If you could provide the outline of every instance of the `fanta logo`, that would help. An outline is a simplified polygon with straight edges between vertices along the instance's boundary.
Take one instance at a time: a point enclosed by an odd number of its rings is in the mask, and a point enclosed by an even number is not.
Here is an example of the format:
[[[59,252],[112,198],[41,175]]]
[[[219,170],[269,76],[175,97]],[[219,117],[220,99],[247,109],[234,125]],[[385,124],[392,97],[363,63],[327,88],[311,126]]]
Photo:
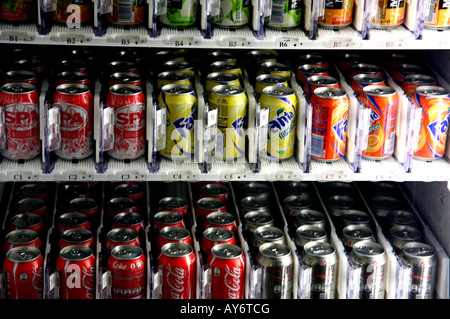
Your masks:
[[[335,125],[333,126],[333,130],[336,134],[337,138],[338,137],[342,142],[344,138],[344,134],[346,133],[347,124],[347,120],[342,120],[344,121],[340,121]]]
[[[431,123],[428,125],[428,129],[437,142],[439,142],[445,138],[445,135],[448,129],[449,123],[449,116],[447,116],[444,120],[440,122],[438,121]]]
[[[173,124],[175,128],[179,133],[181,137],[185,138],[186,136],[186,134],[184,130],[190,131],[194,126],[194,119],[192,115],[192,113],[188,118],[184,118],[184,117],[178,119],[173,122]]]
[[[240,116],[237,120],[232,123],[232,126],[236,132],[239,137],[242,137],[243,135],[242,129],[244,124],[244,119],[241,117]]]
[[[374,110],[372,110],[370,116],[370,120],[371,122],[375,122],[379,120],[380,118],[379,114]]]
[[[86,126],[88,115],[87,111],[83,108],[73,105],[61,105],[61,129],[65,131],[69,131],[78,130]]]
[[[5,121],[8,126],[12,129],[16,130],[23,131],[29,130],[37,126],[39,122],[39,118],[37,106],[34,104],[28,103],[23,104],[12,104],[7,106],[5,110]]]
[[[269,129],[271,133],[276,133],[285,129],[290,123],[293,119],[294,117],[294,113],[285,111],[283,109],[279,109],[277,112],[277,116],[272,120],[268,122]]]
[[[142,105],[137,105],[133,106],[125,106],[117,110],[115,114],[115,122],[116,126],[122,129],[130,131],[136,131],[144,127],[145,122],[144,115],[144,111]]]

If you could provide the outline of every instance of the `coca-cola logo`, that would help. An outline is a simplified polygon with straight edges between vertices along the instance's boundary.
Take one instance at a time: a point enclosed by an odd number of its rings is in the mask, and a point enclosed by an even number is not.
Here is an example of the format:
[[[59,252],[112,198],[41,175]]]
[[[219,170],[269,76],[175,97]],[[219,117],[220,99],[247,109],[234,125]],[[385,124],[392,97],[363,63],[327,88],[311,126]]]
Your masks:
[[[61,113],[61,130],[66,131],[74,131],[79,130],[83,128],[87,125],[88,117],[88,113],[86,109],[82,107],[76,105],[70,104],[61,104],[59,105]]]
[[[5,121],[9,128],[19,131],[26,131],[34,128],[38,126],[39,120],[38,108],[36,104],[32,103],[14,103],[6,106],[5,111]]]
[[[241,281],[242,272],[241,268],[237,267],[229,268],[227,264],[225,268],[224,283],[228,290],[227,294],[229,299],[240,299]]]
[[[128,105],[118,108],[115,113],[115,125],[119,128],[128,131],[137,131],[143,128],[145,124],[145,116],[143,104],[131,104],[133,105]]]
[[[42,267],[38,267],[37,269],[35,268],[32,269],[32,285],[35,290],[36,290],[37,294],[37,298],[42,298],[43,281],[42,274]]]
[[[167,270],[166,278],[165,282],[168,286],[170,290],[170,295],[171,299],[184,299],[183,293],[185,288],[186,274],[186,270],[181,267],[172,267],[169,263],[166,268]]]

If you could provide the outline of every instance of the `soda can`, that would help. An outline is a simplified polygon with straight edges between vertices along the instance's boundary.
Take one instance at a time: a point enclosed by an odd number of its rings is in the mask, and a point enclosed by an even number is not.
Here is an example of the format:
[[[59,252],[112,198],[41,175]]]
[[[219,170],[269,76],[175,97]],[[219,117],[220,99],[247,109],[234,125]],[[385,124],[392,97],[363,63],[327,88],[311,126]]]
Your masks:
[[[61,60],[56,63],[55,70],[58,74],[62,72],[78,72],[82,73],[89,74],[89,71],[87,62],[82,60],[72,59],[64,59],[62,60]]]
[[[110,252],[116,247],[122,245],[132,245],[140,247],[140,243],[139,234],[135,230],[127,228],[115,228],[108,231],[106,236],[105,243],[105,249]]]
[[[190,74],[189,74],[185,72],[177,71],[166,71],[159,73],[157,77],[157,87],[159,90],[165,85],[169,84],[173,84],[189,86],[193,86],[193,85],[190,79]]]
[[[161,23],[168,27],[171,27],[180,29],[193,26],[196,23],[199,9],[199,0],[183,0],[179,2],[172,2],[168,3],[167,8],[167,12],[161,15],[160,18]]]
[[[311,97],[316,89],[322,87],[328,87],[339,88],[340,86],[338,81],[336,78],[329,76],[315,75],[307,78],[307,82],[305,84],[303,88],[304,93],[309,97]]]
[[[251,212],[247,212],[244,216],[244,230],[250,233],[252,233],[258,228],[262,226],[274,226],[274,218],[269,212],[259,211],[249,211]]]
[[[128,72],[117,72],[110,74],[108,84],[109,87],[119,84],[133,85],[138,87],[143,88],[142,78],[140,74],[136,73]]]
[[[342,228],[342,234],[341,239],[345,249],[346,249],[349,254],[354,245],[359,242],[364,241],[376,242],[373,232],[371,229],[365,226],[357,225],[350,225]]]
[[[231,0],[220,0],[220,13],[218,16],[214,15],[212,17],[212,23],[217,26],[222,28],[233,29],[239,28],[244,26],[248,24],[250,20],[250,7],[251,5],[249,1]]]
[[[15,210],[15,214],[22,214],[27,213],[34,214],[38,215],[42,217],[47,217],[48,209],[47,203],[43,199],[31,198],[20,199],[16,204]]]
[[[215,212],[227,212],[227,209],[224,202],[221,200],[217,198],[207,197],[203,197],[198,200],[195,207],[196,215],[200,220],[205,221],[208,215]]]
[[[345,195],[333,195],[329,197],[326,200],[325,204],[327,209],[331,216],[337,217],[341,217],[345,212],[354,208],[356,204],[355,205],[355,201],[351,196]]]
[[[3,74],[2,80],[2,84],[13,83],[25,83],[30,84],[34,86],[39,90],[38,81],[36,76],[34,72],[23,70],[11,70],[13,71],[8,71]]]
[[[267,243],[260,246],[256,259],[256,263],[261,269],[262,274],[261,293],[261,299],[289,299],[293,298],[293,274],[294,270],[293,255],[289,246],[283,244],[273,243]]]
[[[295,28],[299,26],[301,21],[302,13],[302,8],[300,2],[293,0],[286,1],[280,0],[272,1],[271,15],[265,18],[265,24],[270,28],[280,30],[287,30]]]
[[[391,196],[381,195],[374,195],[370,200],[370,204],[371,202],[372,209],[376,216],[383,218],[386,218],[389,212],[389,211],[396,210],[400,209],[402,202],[399,198]]]
[[[376,7],[375,11],[371,19],[371,23],[374,28],[382,28],[380,29],[392,28],[403,24],[405,16],[405,9],[406,5],[404,0],[381,0]]]
[[[348,76],[348,78],[353,79],[353,77],[357,75],[366,74],[378,76],[383,77],[383,73],[381,69],[378,65],[365,63],[359,63],[354,65],[353,65],[349,71]]]
[[[127,212],[136,213],[138,212],[138,208],[136,202],[129,198],[117,197],[109,200],[106,204],[106,211],[108,215],[112,218],[118,214]]]
[[[245,283],[245,261],[242,249],[239,246],[227,244],[220,244],[213,247],[207,261],[208,268],[211,269],[212,278],[211,287],[211,299],[244,299]]]
[[[238,60],[235,54],[231,52],[223,50],[215,50],[213,51],[208,53],[207,56],[208,60],[208,64],[218,61],[237,62]]]
[[[290,80],[291,76],[291,70],[289,66],[283,63],[277,62],[264,62],[262,63],[261,63],[259,71],[258,70],[257,75],[267,74],[276,75],[284,77],[288,80]]]
[[[43,258],[39,250],[34,247],[24,246],[13,248],[6,253],[6,257],[3,262],[3,269],[5,273],[7,290],[6,288],[6,299],[43,299]]]
[[[283,205],[284,211],[287,216],[295,217],[297,213],[303,210],[308,209],[312,207],[312,197],[308,194],[302,194],[298,195],[292,195],[285,197],[283,201]]]
[[[137,65],[134,61],[125,60],[121,59],[122,60],[114,60],[107,62],[106,66],[104,68],[104,75],[107,80],[111,74],[119,72],[132,73],[140,74],[138,73],[140,73],[139,69]]]
[[[177,212],[171,211],[161,211],[156,213],[153,217],[153,229],[157,232],[166,227],[171,226],[186,227],[185,222],[183,218],[183,215]]]
[[[69,84],[84,85],[88,87],[90,86],[90,79],[88,74],[87,73],[71,71],[64,71],[57,74],[56,79],[56,87],[63,84]]]
[[[18,247],[27,246],[34,247],[41,250],[42,246],[42,243],[40,239],[39,234],[35,231],[28,229],[20,229],[18,230],[11,231],[6,234],[3,245],[4,252],[6,252],[13,248]]]
[[[435,86],[422,86],[417,88],[415,93],[412,98],[417,108],[421,108],[422,112],[422,117],[417,146],[415,148],[413,154],[415,158],[428,161],[444,157],[446,147],[447,133],[449,125],[450,109],[450,98],[449,91],[443,87]]]
[[[12,216],[10,220],[9,230],[11,231],[23,229],[27,229],[35,231],[40,235],[44,234],[45,226],[42,217],[38,215],[34,214],[24,213],[25,214],[20,214]]]
[[[266,243],[275,243],[282,244],[286,245],[286,238],[283,231],[280,228],[272,226],[261,226],[254,230],[252,234],[251,240],[251,244],[255,249],[259,249],[259,247]]]
[[[345,227],[351,225],[356,225],[365,226],[369,228],[371,228],[371,219],[370,215],[366,212],[358,210],[351,209],[351,210],[344,211],[342,214],[342,226]]]
[[[326,230],[312,225],[303,225],[296,228],[294,241],[300,254],[305,244],[313,241],[328,242],[328,235]]]
[[[337,57],[336,62],[336,66],[337,64],[339,70],[340,70],[346,77],[353,66],[359,63],[366,63],[367,59],[362,55],[359,53],[354,52],[350,53],[346,53],[340,54]]]
[[[124,213],[120,213],[114,216],[113,221],[112,228],[127,228],[132,229],[139,233],[144,231],[144,218],[141,214],[130,212],[126,212]]]
[[[18,23],[29,22],[35,20],[37,13],[37,9],[36,2],[32,0],[25,0],[20,2],[8,2],[2,3],[0,14],[0,19],[12,23]],[[6,5],[11,3],[15,5]]]
[[[228,187],[224,185],[216,184],[207,184],[203,186],[202,185],[200,192],[200,198],[206,197],[210,197],[219,199],[226,203],[228,199],[229,193]]]
[[[47,68],[45,64],[41,59],[40,57],[36,58],[29,58],[29,56],[26,57],[28,58],[22,59],[22,58],[14,61],[12,64],[11,69],[16,70],[24,70],[33,72],[37,77],[38,79],[38,83],[41,84],[44,77],[47,73]]]
[[[206,95],[207,97],[211,93],[214,86],[221,85],[241,86],[238,75],[233,73],[219,72],[212,72],[214,73],[209,73],[206,78],[204,87]]]
[[[335,249],[332,244],[325,242],[313,241],[304,245],[304,247],[301,253],[301,260],[304,265],[311,268],[311,280],[310,299],[334,299],[336,294],[337,260]]]
[[[254,90],[255,96],[258,101],[260,97],[264,88],[270,86],[278,86],[289,87],[288,81],[289,80],[284,77],[279,75],[265,74],[261,74],[261,75],[256,76]]]
[[[52,16],[53,20],[61,24],[65,24],[72,20],[72,9],[69,8],[70,5],[75,5],[79,6],[79,17],[77,18],[77,22],[82,24],[86,24],[92,21],[91,20],[93,15],[92,10],[93,12],[92,4],[89,0],[73,1],[56,0],[56,10],[54,10]]]
[[[216,61],[210,64],[210,73],[217,73],[215,72],[228,73],[235,74],[242,81],[244,77],[242,69],[239,63],[237,62]]]
[[[195,298],[196,286],[196,256],[193,247],[184,243],[168,243],[161,248],[161,252],[158,258],[158,265],[162,270],[163,277],[162,288],[162,299],[191,299]]]
[[[385,268],[387,265],[386,255],[384,249],[380,244],[368,241],[359,241],[361,242],[355,243],[349,255],[351,261],[354,266],[361,269],[360,282],[358,294],[359,299],[384,299],[385,291]]]
[[[18,195],[20,199],[29,198],[35,198],[45,200],[47,200],[49,192],[49,189],[46,183],[41,183],[38,182],[34,183],[25,183],[27,184],[21,186],[19,190],[19,194]]]
[[[295,55],[293,58],[295,59],[295,65],[300,66],[298,65],[302,65],[309,64],[322,66],[328,69],[329,67],[329,63],[328,58],[324,57],[322,54],[318,53],[308,53],[299,56]]]
[[[147,282],[146,281],[146,259],[143,251],[140,247],[132,245],[120,245],[113,248],[108,259],[108,268],[111,272],[112,282],[112,299],[143,299],[145,298]]]
[[[308,77],[321,75],[319,76],[330,76],[328,69],[320,65],[306,64],[302,64],[304,65],[299,65],[296,69],[295,75],[298,82],[301,86],[303,86],[307,83],[307,79]]]
[[[86,197],[87,198],[76,198],[70,201],[69,203],[69,207],[68,211],[69,213],[73,212],[77,212],[85,215],[89,218],[97,214],[99,208],[98,205],[97,201],[95,199]]]
[[[446,29],[450,27],[450,8],[447,0],[437,0],[435,1],[430,1],[425,9],[425,14],[424,27],[427,29],[433,29],[442,30]]]
[[[194,83],[195,75],[196,71],[194,66],[191,62],[184,60],[171,60],[163,63],[162,68],[163,68],[163,72],[166,71],[168,72],[173,71],[178,72],[182,72],[188,75],[191,83]]]
[[[175,226],[169,226],[165,227],[159,231],[156,241],[158,248],[161,249],[165,244],[172,243],[184,243],[189,245],[193,247],[193,242],[192,237],[189,230],[183,227]]]
[[[347,121],[349,104],[349,100],[345,91],[341,89],[324,87],[316,89],[310,100],[313,107],[311,153],[311,157],[315,159],[328,162],[340,159],[345,155],[347,138]]]
[[[145,1],[140,0],[136,1],[118,0],[112,0],[112,11],[107,14],[107,21],[112,25],[123,27],[134,27],[140,25],[144,23],[146,18],[146,5]]]
[[[161,109],[166,109],[167,118],[166,123],[166,140],[165,147],[159,151],[160,155],[173,160],[180,160],[190,158],[194,153],[194,122],[196,117],[197,107],[197,97],[193,87],[189,86],[174,84],[169,84],[163,86],[158,97],[158,107]]]
[[[107,152],[113,158],[121,160],[126,159],[135,159],[144,155],[146,146],[145,139],[145,98],[141,88],[137,86],[129,85],[123,85],[119,84],[109,88],[109,92],[106,99],[106,106],[114,109],[114,143],[113,148]]]
[[[218,127],[222,134],[216,138],[222,138],[222,147],[218,146],[211,151],[212,156],[221,158],[227,160],[233,160],[242,157],[245,153],[245,134],[248,99],[245,90],[241,87],[226,85],[219,85],[214,87],[208,99],[210,110],[217,109],[218,115],[217,121]]]
[[[96,264],[94,255],[92,249],[86,246],[72,245],[61,249],[56,262],[56,268],[60,276],[60,299],[95,299],[96,275]]]
[[[393,69],[390,74],[394,81],[398,83],[400,85],[402,85],[407,75],[418,75],[416,74],[426,75],[426,73],[425,69],[421,65],[413,64],[405,63],[407,64],[398,64],[393,67]]]
[[[33,85],[25,83],[8,83],[1,86],[0,99],[0,105],[3,105],[5,109],[6,145],[1,151],[3,156],[11,160],[25,160],[32,159],[38,156],[41,152],[39,125],[39,98],[36,89]]]
[[[323,191],[324,194],[335,195],[352,197],[357,196],[357,192],[353,184],[348,182],[331,182],[324,184],[325,188]]]
[[[409,287],[408,299],[433,299],[436,281],[437,266],[437,260],[436,253],[433,247],[424,243],[412,242],[404,245],[399,257],[403,265],[407,266],[411,269],[411,273]]]
[[[270,201],[271,196],[271,192],[270,188],[267,184],[259,182],[250,182],[243,186],[241,190],[244,197],[254,197],[261,198],[267,201]]]
[[[302,209],[298,211],[297,210],[294,216],[295,220],[294,224],[296,228],[297,228],[304,225],[314,226],[318,228],[323,229],[325,230],[327,223],[326,217],[325,217],[324,213],[321,212],[316,210],[310,209]]]
[[[70,202],[72,199],[80,197],[89,197],[89,183],[67,182],[63,183],[58,186],[58,196],[61,202]]]
[[[267,61],[270,62],[276,62],[277,60],[277,54],[275,51],[271,50],[251,50],[246,53],[247,60],[250,62],[250,66],[255,64],[259,66],[262,63]]]
[[[163,197],[159,202],[158,212],[159,211],[174,211],[186,216],[189,214],[189,207],[187,202],[186,199],[179,197]]]
[[[367,148],[361,153],[364,157],[376,160],[380,160],[390,157],[394,152],[398,102],[398,97],[396,92],[393,88],[386,86],[371,85],[364,87],[363,92],[359,97],[365,108],[371,109],[368,143]]]
[[[63,232],[59,241],[58,246],[60,250],[68,246],[79,245],[88,247],[94,250],[95,246],[94,238],[93,234],[90,230],[86,229],[78,228],[79,229],[69,229]]]
[[[252,211],[269,212],[269,201],[263,198],[259,197],[252,196],[248,196],[243,198],[242,198],[240,202],[241,209],[241,213],[245,214],[248,212]]]
[[[311,186],[311,185],[306,182],[286,182],[284,186],[286,197],[292,195],[296,196],[303,195],[307,195],[312,196],[313,192],[314,192]]]
[[[350,85],[356,95],[358,96],[363,93],[364,86],[365,87],[371,85],[375,85],[386,86],[385,81],[383,77],[377,75],[369,74],[359,74],[354,76],[353,75]]]
[[[398,226],[408,226],[416,228],[418,228],[420,223],[418,217],[413,213],[409,211],[401,210],[393,210],[388,212],[387,216],[390,221],[390,224],[391,228]]]
[[[408,243],[413,242],[422,242],[423,238],[422,233],[416,228],[409,226],[395,226],[390,229],[389,234],[389,241],[393,247],[394,251],[399,254],[404,246]]]
[[[225,228],[231,230],[235,235],[237,232],[237,226],[236,219],[232,214],[225,212],[215,212],[207,215],[203,228],[205,230],[212,227],[216,227]]]
[[[141,183],[129,182],[127,183],[122,183],[116,186],[115,185],[114,192],[115,196],[117,197],[130,199],[137,203],[140,199],[144,198],[144,190]]]
[[[264,88],[260,97],[259,102],[262,109],[269,109],[268,127],[267,144],[266,150],[260,152],[262,158],[277,160],[284,160],[294,156],[294,148],[296,136],[297,97],[293,89],[286,87],[271,86]]]
[[[217,227],[212,227],[203,231],[200,243],[201,252],[206,256],[210,255],[211,250],[215,245],[222,244],[232,244],[236,246],[237,242],[233,232],[228,229]]]
[[[410,75],[406,75],[402,84],[401,87],[405,94],[412,98],[413,96],[416,92],[416,88],[420,87],[421,86],[437,86],[437,81],[434,77],[422,74],[412,74]]]
[[[353,19],[353,13],[354,1],[348,0],[341,1],[335,0],[325,2],[324,14],[318,20],[318,25],[323,28],[332,29],[338,29],[343,28],[351,24]]]

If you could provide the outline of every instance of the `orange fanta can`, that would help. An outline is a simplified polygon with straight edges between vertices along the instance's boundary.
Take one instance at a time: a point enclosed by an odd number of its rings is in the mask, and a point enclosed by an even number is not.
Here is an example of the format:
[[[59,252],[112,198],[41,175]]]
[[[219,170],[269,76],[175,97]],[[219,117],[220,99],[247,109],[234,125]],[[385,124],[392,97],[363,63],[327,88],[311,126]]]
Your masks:
[[[401,87],[406,94],[410,97],[411,97],[415,94],[416,90],[417,87],[422,86],[437,86],[437,79],[431,76],[420,74],[413,74],[411,75],[407,75],[404,80],[403,85],[402,83]]]
[[[437,86],[421,86],[416,89],[416,93],[412,97],[416,107],[422,108],[422,118],[418,144],[414,152],[414,157],[419,159],[430,160],[436,159],[441,157],[444,155],[449,123],[450,101],[449,91],[447,89]]]
[[[363,92],[360,96],[360,101],[364,104],[365,108],[371,109],[370,120],[369,135],[367,148],[361,153],[364,157],[377,160],[386,158],[394,154],[396,122],[398,102],[398,97],[395,90],[388,86],[371,85],[364,87]]]

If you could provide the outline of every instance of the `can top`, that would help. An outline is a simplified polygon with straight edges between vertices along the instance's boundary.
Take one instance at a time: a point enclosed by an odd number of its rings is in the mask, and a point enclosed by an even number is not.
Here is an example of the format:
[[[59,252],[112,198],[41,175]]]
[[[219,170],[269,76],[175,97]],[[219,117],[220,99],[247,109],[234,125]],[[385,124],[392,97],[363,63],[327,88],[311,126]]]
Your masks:
[[[20,83],[7,83],[3,85],[2,84],[1,91],[10,94],[25,94],[30,93],[36,91],[36,89],[34,85],[26,83],[22,83],[18,82]]]
[[[300,220],[300,221],[312,223],[323,222],[326,220],[325,215],[321,212],[316,210],[310,209],[303,209],[296,212],[295,215],[296,220]]]
[[[69,202],[69,206],[72,210],[80,212],[92,210],[98,208],[98,205],[96,200],[92,198],[86,197],[82,197],[73,199]]]
[[[298,57],[297,60],[304,64],[317,64],[326,62],[327,60],[325,57],[320,54],[314,54],[308,53],[310,54],[305,54]]]
[[[196,206],[200,207],[200,208],[208,210],[214,210],[219,209],[225,207],[225,205],[223,201],[217,198],[211,197],[205,197],[201,198],[197,201]]]
[[[64,196],[73,198],[86,195],[88,192],[88,188],[87,184],[81,183],[65,183],[60,187],[60,191]]]
[[[398,70],[399,71],[408,73],[417,72],[424,72],[425,70],[422,66],[414,64],[402,63],[404,64],[398,64],[394,66],[394,70]]]
[[[58,68],[65,68],[65,71],[73,71],[78,70],[81,68],[85,68],[87,67],[87,63],[86,62],[82,60],[70,59],[66,59],[58,62]]]
[[[73,245],[62,248],[60,252],[60,256],[64,259],[70,261],[79,261],[84,260],[92,256],[93,254],[92,249],[86,246],[78,245]]]
[[[214,61],[228,61],[232,62],[236,60],[236,59],[235,55],[230,52],[221,50],[216,50],[209,53],[208,54],[208,59]]]
[[[201,192],[204,194],[210,196],[214,196],[226,194],[228,193],[228,189],[225,185],[215,184],[207,184],[203,186],[202,185]]]
[[[370,72],[379,71],[381,70],[379,66],[372,64],[362,63],[358,63],[352,66],[352,70],[356,70],[362,72]]]
[[[287,197],[283,200],[284,206],[288,209],[290,209],[299,210],[311,207],[312,203],[312,199],[310,195],[308,194],[302,194],[300,195],[291,195]]]
[[[212,92],[218,95],[223,96],[235,96],[243,94],[245,94],[245,89],[239,86],[225,85],[218,85],[212,88]]]
[[[127,84],[118,84],[111,86],[109,89],[110,92],[117,95],[122,95],[126,96],[135,95],[142,93],[142,89],[138,86]]]
[[[48,193],[48,188],[46,184],[38,183],[29,183],[31,184],[22,185],[24,186],[20,187],[20,192],[22,196],[29,197],[37,197],[45,195],[49,194]]]
[[[367,95],[376,96],[388,96],[396,94],[396,92],[392,87],[388,86],[373,85],[369,85],[363,88],[363,92]]]
[[[303,238],[312,239],[325,239],[327,236],[327,231],[322,228],[316,227],[318,226],[308,225],[302,225],[296,229],[296,236]]]
[[[108,69],[113,70],[131,71],[136,69],[136,65],[134,62],[123,60],[116,60],[114,61],[110,61],[107,65]]]
[[[160,230],[159,235],[164,238],[166,239],[181,240],[189,237],[191,235],[190,234],[189,230],[183,227],[175,226],[170,226],[164,228]]]
[[[42,222],[42,217],[39,215],[31,213],[22,213],[24,214],[20,214],[14,215],[11,219],[11,224],[17,227],[31,227],[37,225]]]
[[[118,214],[114,216],[114,220],[118,225],[127,226],[137,225],[143,222],[144,218],[141,214],[132,212],[124,212]]]
[[[210,66],[212,70],[236,70],[240,69],[240,67],[238,63],[236,62],[220,61],[216,61],[212,63],[211,64]]]
[[[433,247],[427,244],[418,242],[412,242],[404,245],[402,249],[406,256],[408,256],[412,258],[430,258],[434,257],[435,253],[435,251]]]
[[[416,88],[416,94],[419,94],[428,97],[448,97],[449,93],[450,92],[446,89],[442,87],[436,86],[421,86]]]
[[[107,204],[111,209],[119,211],[128,210],[133,208],[136,207],[136,202],[133,200],[129,198],[121,197],[117,197],[109,200]]]
[[[395,226],[390,229],[390,235],[394,238],[400,239],[403,241],[420,241],[422,237],[422,236],[421,232],[417,229],[413,227],[409,226]]]
[[[268,242],[272,241],[276,241],[285,237],[284,232],[280,229],[276,227],[272,226],[261,226],[256,229],[253,233],[253,235],[256,239],[260,239]]]
[[[10,249],[6,254],[6,258],[11,261],[14,262],[18,263],[25,262],[29,262],[34,260],[38,258],[41,254],[38,248],[33,247],[29,246],[20,246],[22,247],[18,247]]]
[[[62,239],[67,242],[72,243],[81,243],[86,242],[91,239],[93,238],[93,234],[90,230],[81,228],[75,228],[73,229],[69,229],[64,231],[61,235],[61,239]]]
[[[208,214],[206,218],[206,220],[212,224],[217,225],[228,225],[233,223],[237,220],[236,219],[232,214],[225,212],[213,212],[215,213]]]
[[[263,95],[267,95],[273,97],[278,97],[276,98],[291,96],[295,94],[295,91],[292,89],[288,87],[282,86],[268,86],[263,89],[262,92]]]
[[[399,208],[401,205],[401,200],[391,196],[379,195],[374,197],[373,197],[371,201],[374,207],[378,209],[386,209],[393,210]]]
[[[239,80],[237,75],[233,73],[219,72],[212,72],[207,75],[207,80],[214,82],[222,82],[226,81],[231,82]]]
[[[81,72],[66,71],[62,71],[64,72],[61,72],[57,75],[57,79],[66,81],[67,82],[74,82],[87,80],[89,79],[89,75],[85,73]]]
[[[265,197],[270,195],[270,188],[267,184],[255,182],[251,182],[242,187],[242,191],[244,194],[244,196],[248,196]]]
[[[283,63],[278,62],[266,61],[262,63],[261,64],[261,68],[264,69],[274,71],[290,71],[290,70],[289,66]]]
[[[67,84],[62,84],[57,86],[56,89],[57,92],[62,94],[69,95],[78,95],[85,94],[90,91],[89,87],[85,85],[80,84],[66,83]]]
[[[162,92],[164,92],[164,94],[171,95],[175,95],[179,96],[182,95],[193,94],[194,90],[192,86],[180,84],[166,84],[161,87]]]
[[[331,76],[315,75],[307,78],[307,82],[310,84],[321,85],[326,85],[324,86],[330,85],[334,85],[338,84],[338,80],[334,77]]]
[[[170,70],[176,70],[189,69],[193,67],[193,66],[190,62],[186,61],[173,60],[169,61],[164,62],[163,66],[168,68]]]
[[[242,255],[243,253],[242,249],[239,246],[231,244],[219,244],[214,246],[211,250],[211,254],[221,259],[234,259]]]
[[[184,198],[178,197],[163,197],[159,202],[159,206],[166,208],[182,208],[187,206],[187,202]]]
[[[345,220],[352,223],[365,223],[370,222],[370,215],[367,213],[363,211],[357,210],[348,210],[344,212],[343,211],[342,218]]]
[[[19,210],[23,212],[35,212],[39,210],[43,209],[47,207],[46,201],[42,199],[36,198],[24,198],[26,199],[19,200],[16,205],[17,210]]]
[[[291,255],[291,250],[288,246],[284,244],[274,243],[265,243],[259,247],[259,252],[263,255],[270,258],[276,258],[276,259],[285,257]]]
[[[23,70],[14,70],[10,71],[7,71],[3,76],[3,77],[5,80],[20,81],[27,81],[31,80],[36,79],[36,76],[34,72]]]
[[[316,95],[319,97],[329,99],[336,99],[340,98],[345,97],[347,96],[345,91],[343,89],[330,87],[321,87],[314,90],[314,95]]]
[[[258,225],[262,225],[269,224],[273,223],[274,219],[272,215],[268,212],[258,211],[249,211],[251,212],[247,212],[244,216],[245,222],[250,223]]]
[[[329,197],[328,197],[326,201],[327,205],[337,208],[341,209],[345,209],[347,210],[352,208],[355,204],[354,200],[351,196],[343,195],[334,195]]]
[[[37,232],[29,229],[18,229],[20,230],[15,230],[11,231],[6,234],[5,239],[8,243],[15,244],[26,244],[31,243],[37,239],[38,239],[39,235]]]
[[[166,256],[175,258],[188,256],[189,254],[193,253],[193,248],[188,244],[176,242],[177,243],[169,243],[164,245],[161,249],[161,254],[163,254]]]
[[[187,73],[179,71],[163,71],[165,72],[160,72],[158,75],[158,79],[163,80],[174,81],[178,81],[189,80],[189,76]]]
[[[124,183],[115,187],[114,191],[117,195],[122,197],[135,196],[142,194],[143,194],[143,189],[141,185],[137,183]]]
[[[275,57],[277,56],[273,53],[265,50],[253,50],[248,52],[247,51],[247,56],[254,58],[258,60],[273,59],[277,58]]]
[[[384,83],[384,78],[378,75],[370,74],[366,74],[362,73],[364,74],[358,74],[354,76],[352,78],[355,82],[367,85]]]
[[[420,74],[410,74],[405,77],[404,80],[405,83],[412,83],[417,84],[428,85],[437,84],[437,82],[436,78],[433,77],[428,75]]]
[[[241,200],[241,204],[242,208],[249,210],[259,210],[268,208],[269,204],[270,203],[266,200],[260,197],[251,196],[247,196]]]
[[[353,251],[357,254],[362,256],[371,257],[377,256],[386,254],[385,253],[385,251],[383,247],[379,244],[371,241],[365,240],[357,242],[353,246]]]
[[[371,229],[365,226],[359,225],[350,225],[343,228],[343,236],[348,237],[346,238],[363,239],[370,238],[374,235]]]
[[[287,78],[280,75],[270,74],[261,74],[256,77],[256,82],[259,83],[266,85],[272,85],[283,84],[287,82]]]
[[[183,220],[183,216],[181,213],[173,211],[158,211],[153,217],[154,220],[161,223],[168,224],[175,224]]]
[[[309,74],[322,74],[326,72],[327,72],[327,68],[319,65],[311,64],[302,64],[304,65],[300,65],[296,68],[301,72],[305,72]]]
[[[312,256],[327,256],[335,254],[335,249],[332,244],[325,242],[313,241],[306,244],[305,243],[304,249],[305,253]]]
[[[388,212],[388,218],[390,219],[391,223],[403,225],[413,224],[419,221],[418,220],[418,219],[414,213],[408,211],[400,210],[393,210]]]
[[[203,233],[203,237],[211,241],[217,242],[220,241],[226,241],[231,239],[234,235],[232,231],[228,229],[219,227],[213,227],[206,229]]]
[[[133,245],[121,245],[114,247],[111,251],[111,256],[119,260],[134,260],[142,256],[143,255],[143,251],[140,247]]]
[[[288,182],[285,187],[287,192],[292,195],[311,194],[312,192],[312,187],[308,184],[305,182]]]
[[[130,228],[115,228],[107,232],[107,238],[114,242],[129,242],[134,240],[138,237],[138,233],[134,230]]]
[[[141,77],[139,74],[130,72],[114,72],[116,73],[112,73],[109,77],[109,79],[115,81],[125,83],[133,82],[137,81],[141,79]]]

